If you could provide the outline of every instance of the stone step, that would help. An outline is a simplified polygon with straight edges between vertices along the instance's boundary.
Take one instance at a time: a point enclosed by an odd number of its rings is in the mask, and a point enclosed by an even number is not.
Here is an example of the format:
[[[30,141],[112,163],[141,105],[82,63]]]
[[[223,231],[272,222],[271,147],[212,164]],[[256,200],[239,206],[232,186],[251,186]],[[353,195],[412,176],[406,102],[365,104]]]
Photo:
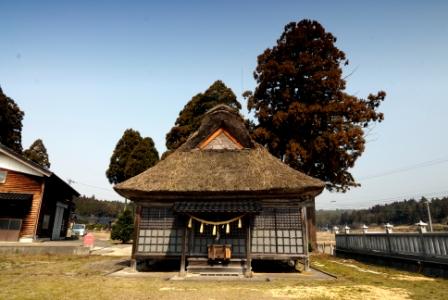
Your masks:
[[[230,262],[226,263],[210,263],[207,261],[197,261],[193,260],[188,262],[187,272],[195,274],[208,275],[213,276],[213,274],[220,275],[226,274],[227,275],[240,275],[244,274],[244,266],[243,262],[239,261]]]

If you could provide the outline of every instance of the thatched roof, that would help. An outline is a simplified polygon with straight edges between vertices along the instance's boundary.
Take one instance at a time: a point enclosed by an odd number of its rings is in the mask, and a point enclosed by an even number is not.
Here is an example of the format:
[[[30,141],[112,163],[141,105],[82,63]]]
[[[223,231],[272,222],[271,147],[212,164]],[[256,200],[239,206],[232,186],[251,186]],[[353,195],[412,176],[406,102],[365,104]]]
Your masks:
[[[203,141],[217,130],[222,128],[229,132],[232,136],[238,140],[238,142],[246,148],[253,148],[254,144],[245,126],[243,117],[236,111],[232,108],[223,104],[221,104],[208,111],[204,117],[198,130],[190,136],[184,144],[179,147],[178,151],[187,151],[195,149],[199,143]]]
[[[204,118],[201,127],[184,144],[165,159],[146,171],[115,186],[115,190],[123,196],[133,200],[156,198],[160,199],[189,197],[226,198],[242,197],[246,198],[257,197],[286,197],[290,198],[305,194],[314,196],[320,193],[324,187],[324,182],[306,175],[291,168],[272,155],[262,146],[252,141],[241,117],[238,113],[226,106],[220,106],[210,111]],[[197,145],[220,128],[224,128],[246,148],[240,150],[198,150]]]

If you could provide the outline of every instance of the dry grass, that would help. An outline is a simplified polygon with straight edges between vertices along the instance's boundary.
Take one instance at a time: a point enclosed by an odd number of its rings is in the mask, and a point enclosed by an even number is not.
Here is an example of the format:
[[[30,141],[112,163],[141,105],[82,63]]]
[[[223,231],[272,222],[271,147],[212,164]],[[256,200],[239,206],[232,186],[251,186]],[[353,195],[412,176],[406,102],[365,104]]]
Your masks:
[[[123,266],[123,259],[95,256],[86,257],[64,256],[4,256],[0,258],[0,299],[249,299],[361,299],[365,300],[372,299],[446,299],[446,291],[448,287],[448,280],[429,278],[406,272],[401,272],[381,267],[370,266],[353,261],[348,261],[321,255],[313,257],[312,262],[317,267],[337,275],[339,280],[321,281],[300,280],[292,278],[280,279],[267,282],[225,281],[167,281],[161,278],[145,277],[122,278],[105,276],[109,273]]]
[[[315,234],[317,234],[317,243],[321,244],[322,243],[335,243],[335,234],[330,231],[319,231]]]

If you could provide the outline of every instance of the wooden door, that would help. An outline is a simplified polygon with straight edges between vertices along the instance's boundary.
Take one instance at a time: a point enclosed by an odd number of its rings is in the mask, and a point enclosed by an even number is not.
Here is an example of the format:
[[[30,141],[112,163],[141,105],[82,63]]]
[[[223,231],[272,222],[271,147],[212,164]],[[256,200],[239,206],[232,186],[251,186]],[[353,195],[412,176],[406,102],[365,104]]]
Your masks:
[[[60,239],[60,234],[62,226],[63,216],[64,212],[64,208],[58,205],[57,205],[54,219],[54,223],[53,227],[52,238],[54,240]]]

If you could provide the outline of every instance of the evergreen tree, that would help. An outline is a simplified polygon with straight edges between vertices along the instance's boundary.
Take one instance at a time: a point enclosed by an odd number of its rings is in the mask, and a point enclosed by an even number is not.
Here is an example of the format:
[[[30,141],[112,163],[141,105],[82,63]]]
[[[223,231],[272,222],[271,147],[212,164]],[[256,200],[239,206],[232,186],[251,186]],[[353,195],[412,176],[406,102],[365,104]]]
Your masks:
[[[158,162],[159,158],[158,152],[155,147],[154,143],[152,139],[148,137],[146,137],[133,149],[128,159],[125,167],[124,172],[126,178],[130,178],[144,171],[153,166]]]
[[[111,184],[115,184],[119,183],[129,178],[125,174],[125,169],[130,155],[136,146],[142,141],[142,137],[140,136],[139,132],[132,129],[127,129],[121,138],[118,142],[115,148],[111,157],[109,167],[106,172],[106,176]]]
[[[123,242],[121,243],[125,243],[132,239],[132,236],[134,229],[132,212],[128,209],[125,209],[119,216],[115,224],[112,226],[111,237],[112,240],[119,240]]]
[[[14,151],[18,153],[22,152],[21,136],[22,126],[22,122],[24,114],[14,100],[10,98],[5,95],[0,86],[0,143],[6,146]]]
[[[358,186],[348,169],[354,166],[355,162],[365,149],[364,129],[372,122],[383,120],[383,114],[375,111],[386,96],[384,92],[379,92],[375,95],[370,94],[366,99],[361,99],[344,92],[346,83],[342,76],[342,65],[348,64],[344,53],[335,46],[336,38],[328,32],[317,21],[303,20],[298,23],[293,22],[285,26],[284,31],[274,48],[265,50],[258,58],[258,64],[254,74],[257,84],[254,92],[245,92],[244,96],[248,99],[248,110],[254,112],[258,122],[252,135],[257,141],[266,146],[272,154],[283,160],[293,168],[325,181],[329,190],[345,191],[354,186]]]
[[[50,168],[50,163],[49,158],[46,147],[44,145],[42,140],[41,139],[37,139],[37,140],[33,142],[29,148],[23,152],[23,155],[30,160],[46,168]]]
[[[187,103],[179,114],[174,126],[166,136],[166,146],[169,151],[173,151],[186,141],[189,136],[199,128],[202,117],[208,110],[219,104],[225,104],[238,110],[241,109],[241,106],[232,90],[225,85],[221,80],[216,80],[204,93],[200,93],[195,96]]]

